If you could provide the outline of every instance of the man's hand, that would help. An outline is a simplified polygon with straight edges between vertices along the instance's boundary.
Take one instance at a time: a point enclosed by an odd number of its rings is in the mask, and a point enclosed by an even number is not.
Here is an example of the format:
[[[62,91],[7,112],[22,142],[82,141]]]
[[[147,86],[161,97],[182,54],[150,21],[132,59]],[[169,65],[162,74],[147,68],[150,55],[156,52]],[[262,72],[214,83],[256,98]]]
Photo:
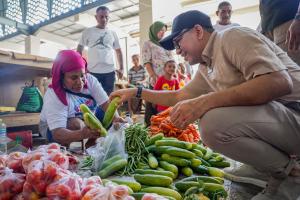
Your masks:
[[[154,74],[150,76],[151,80],[150,78],[150,84],[154,87],[157,81],[158,77],[156,74]]]
[[[129,89],[123,89],[115,91],[110,94],[110,100],[112,100],[114,98],[119,96],[121,98],[119,102],[120,105],[121,103],[126,101],[133,97],[135,97],[137,90],[137,88],[131,88]]]
[[[118,79],[122,79],[123,77],[123,69],[118,69],[117,71],[116,69]]]
[[[286,38],[286,42],[288,46],[288,50],[293,51],[297,51],[299,49],[300,43],[300,20],[296,20],[295,18],[290,26],[288,31],[287,34]]]
[[[170,114],[171,120],[174,125],[179,128],[183,129],[187,127],[187,126],[203,116],[211,108],[207,102],[207,100],[206,96],[201,96],[196,98],[182,101],[176,104],[173,108]]]

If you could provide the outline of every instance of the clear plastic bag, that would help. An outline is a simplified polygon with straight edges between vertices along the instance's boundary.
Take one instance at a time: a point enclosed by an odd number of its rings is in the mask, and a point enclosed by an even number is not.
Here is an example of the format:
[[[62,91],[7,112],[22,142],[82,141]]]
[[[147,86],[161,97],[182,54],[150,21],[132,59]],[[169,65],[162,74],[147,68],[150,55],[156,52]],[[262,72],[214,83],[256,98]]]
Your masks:
[[[122,158],[128,159],[127,158],[127,154],[125,151],[125,128],[129,125],[125,124],[122,124],[120,128],[116,131],[113,127],[109,129],[108,134],[106,137],[102,137],[98,139],[96,145],[87,149],[87,153],[93,157],[94,157],[94,168],[97,172],[101,169],[103,162],[117,155],[118,155]]]
[[[168,200],[168,199],[164,197],[157,194],[152,193],[148,193],[144,195],[142,199],[143,200]]]
[[[26,153],[20,152],[13,152],[9,154],[7,159],[6,162],[6,166],[11,169],[16,173],[24,173],[24,169],[22,163],[23,158],[25,157]]]
[[[63,199],[74,200],[80,200],[81,198],[80,183],[80,179],[81,179],[78,175],[74,174],[70,174],[72,175],[64,176],[48,185],[46,190],[46,194],[49,200],[54,200],[58,199],[63,200]]]
[[[0,156],[0,170],[4,169],[6,166],[6,161],[8,156],[5,154],[1,155]]]
[[[102,186],[98,186],[94,188],[93,188],[86,193],[82,198],[82,200],[107,200],[111,198],[109,198],[110,196],[110,188]]]
[[[102,185],[102,181],[100,177],[98,176],[92,176],[88,178],[84,178],[81,185],[81,195],[83,196],[89,191],[94,188]]]
[[[13,170],[8,168],[4,168],[4,169],[0,171],[0,199],[3,200],[7,200],[11,199],[18,194],[22,192],[24,183],[25,181],[25,174],[15,173],[13,173]]]

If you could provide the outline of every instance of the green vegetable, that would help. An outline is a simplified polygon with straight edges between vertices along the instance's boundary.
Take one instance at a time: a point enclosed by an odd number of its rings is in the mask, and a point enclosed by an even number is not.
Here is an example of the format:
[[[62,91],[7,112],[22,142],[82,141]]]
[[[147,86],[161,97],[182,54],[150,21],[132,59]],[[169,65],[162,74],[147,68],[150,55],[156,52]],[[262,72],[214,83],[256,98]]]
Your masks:
[[[98,119],[94,117],[89,113],[84,113],[83,116],[84,122],[88,128],[89,127],[90,129],[97,130],[98,130],[101,136],[104,137],[107,135],[107,132],[105,128],[104,129],[101,123]]]
[[[206,148],[207,151],[206,152],[204,156],[203,157],[204,160],[209,160],[212,156],[213,152],[210,148]]]
[[[109,104],[106,111],[104,115],[103,122],[103,126],[106,128],[108,128],[110,124],[111,124],[113,119],[118,106],[118,102],[120,101],[120,97],[115,97]]]
[[[104,161],[101,167],[101,169],[102,169],[108,166],[109,165],[110,165],[117,161],[122,159],[121,155],[116,155]]]
[[[165,161],[160,161],[159,164],[160,167],[164,169],[173,173],[174,173],[174,174],[176,178],[178,174],[178,170],[177,166],[172,164]]]
[[[82,169],[83,168],[88,168],[92,167],[94,160],[95,159],[91,156],[86,156],[88,157],[85,157],[81,164],[80,168]]]
[[[210,192],[222,191],[226,192],[226,191],[223,185],[218,184],[214,183],[204,183],[204,190]]]
[[[223,168],[230,167],[230,163],[226,161],[216,161],[215,159],[211,159],[207,161],[212,165],[210,166],[214,167]]]
[[[148,156],[148,163],[151,168],[157,168],[158,166],[158,162],[156,158],[157,157],[154,157],[152,153],[149,153]]]
[[[154,193],[164,196],[169,196],[175,198],[177,200],[181,200],[182,198],[180,194],[176,191],[168,188],[158,187],[147,187],[149,188],[144,188],[140,191],[142,192],[149,193]]]
[[[148,165],[148,161],[147,157],[145,153],[145,146],[144,141],[146,141],[148,137],[148,130],[144,125],[138,124],[134,124],[129,126],[129,127],[125,129],[125,149],[128,155],[128,164],[120,175],[122,176],[125,175],[132,175],[137,168],[143,163],[143,165]]]
[[[191,163],[191,167],[197,167],[201,165],[202,164],[201,160],[197,159],[190,159]]]
[[[160,134],[157,134],[151,137],[147,140],[146,139],[145,145],[148,146],[155,144],[155,143],[157,140],[161,140],[164,136],[164,134],[162,133],[158,133]]]
[[[204,156],[201,150],[195,149],[193,149],[192,152],[196,154],[194,155],[201,157],[202,158]]]
[[[160,175],[167,176],[173,179],[175,179],[176,178],[174,173],[169,171],[164,171],[166,170],[162,171],[149,169],[144,170],[140,169],[135,170],[135,173],[138,174],[149,174]]]
[[[167,187],[171,185],[173,181],[172,182],[172,178],[166,176],[150,174],[135,174],[134,177],[135,180],[140,183],[144,185],[153,186],[158,186]]]
[[[107,166],[99,171],[98,174],[101,178],[105,178],[122,169],[123,168],[127,165],[127,161],[126,159],[123,159],[119,160]]]
[[[155,155],[160,155],[164,153],[166,153],[166,151],[171,147],[169,146],[158,146],[152,145],[146,148],[148,151],[149,152],[157,154]]]
[[[198,167],[192,167],[193,171],[200,174],[208,174],[208,167],[207,167],[203,165],[199,165]]]
[[[190,150],[192,149],[192,143],[182,141],[174,140],[159,140],[155,142],[155,145],[158,146],[171,146],[185,149]]]
[[[223,178],[225,174],[223,170],[213,167],[208,167],[208,173],[211,177],[212,176]]]
[[[186,192],[189,188],[194,187],[202,188],[201,187],[203,186],[203,182],[200,182],[200,183],[196,181],[180,181],[176,183],[175,182],[175,187],[181,192]]]
[[[193,144],[193,149],[197,149],[201,151],[203,155],[206,154],[206,150],[207,151],[205,147],[199,144]]]
[[[120,185],[125,185],[129,187],[135,192],[137,192],[141,190],[141,184],[135,181],[129,180],[120,179],[114,178],[115,179],[110,179],[111,181],[116,183]]]
[[[134,200],[141,200],[146,193],[144,192],[136,192],[138,193],[134,193],[130,195],[136,199]]]
[[[202,158],[200,157],[195,157],[200,160],[201,160],[202,163],[201,164],[208,167],[211,167],[211,164]]]
[[[162,154],[161,158],[163,158],[161,159],[177,166],[184,167],[188,166],[192,163],[189,160],[185,159],[179,157],[171,156],[168,154]]]
[[[172,156],[176,156],[185,158],[190,159],[195,158],[195,154],[192,152],[188,150],[176,147],[168,147],[170,148],[166,149],[165,153],[166,153]]]
[[[206,183],[210,183],[223,184],[223,182],[218,179],[217,178],[217,177],[201,176],[195,176],[191,177],[188,177],[181,180],[178,182],[195,181],[202,181]]]
[[[193,175],[193,170],[192,169],[188,167],[185,167],[181,169],[182,174],[189,177]]]

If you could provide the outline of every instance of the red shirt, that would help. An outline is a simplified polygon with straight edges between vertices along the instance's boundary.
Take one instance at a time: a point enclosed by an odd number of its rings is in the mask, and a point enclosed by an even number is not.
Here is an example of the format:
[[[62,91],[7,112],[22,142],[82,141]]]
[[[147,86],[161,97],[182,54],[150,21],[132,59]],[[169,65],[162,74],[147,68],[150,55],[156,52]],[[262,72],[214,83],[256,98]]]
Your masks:
[[[179,88],[179,84],[178,80],[174,78],[175,79],[169,80],[165,79],[165,78],[166,77],[163,76],[159,77],[154,87],[154,90],[178,90]],[[160,112],[167,109],[169,107],[158,105],[157,106],[157,111]]]

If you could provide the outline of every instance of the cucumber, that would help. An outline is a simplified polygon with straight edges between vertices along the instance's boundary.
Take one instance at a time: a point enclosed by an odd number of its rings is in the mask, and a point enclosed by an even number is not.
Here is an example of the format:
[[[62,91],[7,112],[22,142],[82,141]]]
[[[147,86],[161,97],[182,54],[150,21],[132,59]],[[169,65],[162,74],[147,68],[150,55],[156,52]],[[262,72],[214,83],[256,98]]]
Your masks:
[[[149,169],[147,170],[137,169],[136,171],[135,169],[135,174],[151,174],[160,175],[167,176],[173,179],[175,179],[176,178],[174,173],[169,171],[164,171],[166,170],[162,171]]]
[[[118,102],[120,101],[120,97],[115,97],[109,104],[104,115],[103,122],[103,126],[106,128],[108,128],[110,124],[111,124],[113,119],[118,106]]]
[[[164,168],[158,167],[157,166],[156,170],[161,171],[167,171],[163,169]]]
[[[213,151],[209,148],[205,149],[207,150],[203,157],[204,160],[208,160],[212,157]]]
[[[200,157],[195,157],[200,160],[201,160],[202,164],[203,165],[209,167],[211,167],[211,164],[202,158]]]
[[[221,191],[225,193],[227,197],[227,193],[223,185],[218,184],[214,183],[204,183],[204,190],[212,193],[219,191],[217,192]]]
[[[149,151],[147,152],[154,153],[157,155],[160,155],[164,153],[166,153],[167,149],[171,147],[169,146],[158,146],[152,145],[145,148]]]
[[[135,174],[134,177],[135,180],[140,183],[144,185],[153,186],[158,186],[167,187],[173,183],[172,178],[166,176],[150,174]]]
[[[84,122],[88,128],[89,127],[91,129],[99,131],[100,136],[105,137],[107,135],[107,131],[106,130],[102,125],[100,121],[95,117],[89,113],[84,113],[83,116]]]
[[[111,181],[116,183],[120,185],[125,185],[132,189],[135,192],[137,192],[141,190],[141,184],[135,181],[131,180],[118,179],[114,178],[115,179],[108,179]]]
[[[162,154],[161,158],[163,158],[161,159],[177,166],[184,167],[188,166],[192,163],[188,160],[183,158],[172,156],[171,156],[168,154]]]
[[[207,167],[203,165],[199,165],[198,167],[192,167],[193,171],[200,174],[208,174],[208,167]]]
[[[224,172],[223,170],[213,167],[208,167],[208,173],[210,176],[221,177],[219,178],[224,178],[225,173]]]
[[[80,107],[80,112],[81,110],[82,114],[87,113],[91,114],[91,116],[94,116],[96,118],[94,114],[89,108],[86,104],[81,104]]]
[[[230,167],[230,163],[227,161],[216,161],[215,159],[211,159],[207,161],[212,165],[210,166],[214,167],[223,168]]]
[[[175,176],[176,178],[178,174],[178,170],[177,166],[172,164],[165,161],[160,161],[159,164],[159,166],[165,170],[172,172]]]
[[[191,167],[197,167],[201,165],[202,164],[201,160],[197,159],[190,159],[191,163]]]
[[[107,166],[99,171],[98,174],[101,178],[105,178],[118,171],[125,167],[127,164],[127,160],[125,159],[120,159],[122,160],[117,160],[117,161]]]
[[[141,200],[146,193],[144,192],[139,192],[131,194],[132,198],[133,196],[135,200]]]
[[[149,188],[144,188],[140,191],[142,192],[149,193],[155,193],[159,195],[165,196],[169,196],[172,197],[177,200],[181,200],[182,198],[182,196],[176,191],[168,188],[158,187],[147,187]]]
[[[223,184],[223,182],[218,179],[217,178],[217,177],[201,176],[194,176],[192,177],[188,177],[181,180],[178,182],[195,181],[195,182],[199,181],[199,180],[204,182],[205,183],[210,183]]]
[[[171,147],[169,148],[164,152],[172,156],[176,156],[185,158],[190,159],[195,158],[195,154],[192,152],[188,150],[176,147]]]
[[[173,137],[165,137],[161,140],[174,140],[178,141],[178,139]]]
[[[193,149],[192,152],[197,156],[202,158],[204,156],[201,150],[195,149]]]
[[[176,183],[175,182],[175,186],[179,191],[184,193],[185,192],[190,188],[193,187],[201,187],[201,184],[199,182],[193,181],[180,181]]]
[[[181,173],[184,175],[189,177],[193,175],[193,170],[189,167],[185,167],[181,169]]]
[[[164,135],[163,133],[158,133],[160,134],[157,134],[151,137],[147,140],[146,139],[145,146],[149,146],[155,144],[156,141],[159,140],[163,139]]]
[[[104,161],[101,167],[101,169],[105,168],[106,167],[111,164],[112,164],[117,161],[122,159],[123,158],[119,155],[116,155]]]
[[[157,157],[154,157],[152,153],[149,153],[148,156],[148,163],[151,168],[157,168],[158,166],[158,162],[156,158]]]
[[[192,143],[182,141],[174,140],[159,140],[155,142],[155,145],[158,146],[171,146],[180,148],[190,150],[192,149]]]
[[[217,161],[224,161],[225,160],[224,156],[220,155],[213,158]]]
[[[193,144],[193,149],[197,149],[201,151],[203,154],[203,155],[206,154],[206,150],[207,152],[206,148],[201,145],[197,144]]]

